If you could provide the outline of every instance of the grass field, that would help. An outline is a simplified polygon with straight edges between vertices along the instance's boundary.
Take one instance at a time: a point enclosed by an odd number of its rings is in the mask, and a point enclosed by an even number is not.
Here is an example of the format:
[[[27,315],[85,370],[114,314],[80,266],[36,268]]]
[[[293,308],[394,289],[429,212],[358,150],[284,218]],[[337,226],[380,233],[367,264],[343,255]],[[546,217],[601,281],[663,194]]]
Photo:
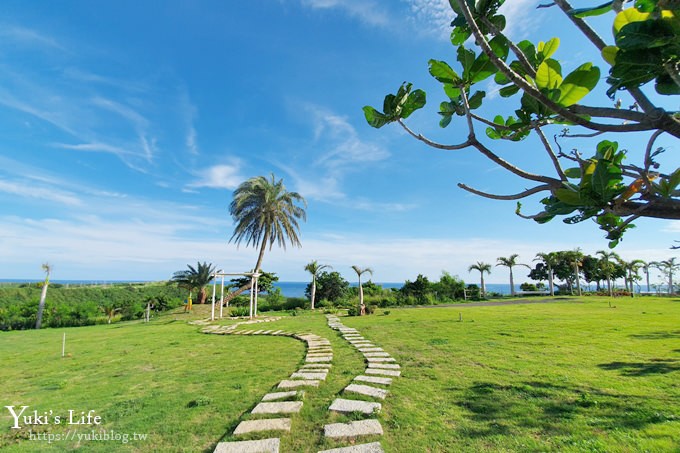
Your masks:
[[[519,451],[630,452],[680,451],[680,299],[616,299],[610,309],[606,298],[571,299],[545,304],[524,304],[507,306],[392,309],[389,315],[342,319],[392,355],[402,366],[402,377],[395,380],[379,417],[386,434],[379,439],[387,452]],[[211,451],[218,440],[231,440],[230,434],[241,418],[279,381],[290,375],[303,361],[304,344],[290,338],[203,335],[196,326],[186,324],[187,314],[172,314],[148,324],[135,323],[37,331],[0,333],[0,357],[4,377],[0,395],[2,405],[26,406],[66,417],[69,409],[79,412],[94,409],[102,418],[102,427],[116,432],[149,434],[148,440],[127,442],[67,441],[52,442],[28,440],[27,430],[9,430],[13,420],[5,408],[0,415],[0,448],[10,451],[63,451],[84,448],[88,451]],[[312,452],[339,445],[322,438],[322,425],[344,418],[329,414],[326,409],[341,389],[363,369],[362,357],[328,326],[322,313],[307,313],[268,324],[267,328],[314,332],[331,340],[335,354],[333,371],[320,389],[308,392],[302,412],[293,417],[293,432],[282,437],[282,452]],[[69,426],[51,425],[33,428],[33,433],[67,434]],[[62,332],[67,332],[67,358],[61,358]],[[76,425],[80,433],[92,431]]]

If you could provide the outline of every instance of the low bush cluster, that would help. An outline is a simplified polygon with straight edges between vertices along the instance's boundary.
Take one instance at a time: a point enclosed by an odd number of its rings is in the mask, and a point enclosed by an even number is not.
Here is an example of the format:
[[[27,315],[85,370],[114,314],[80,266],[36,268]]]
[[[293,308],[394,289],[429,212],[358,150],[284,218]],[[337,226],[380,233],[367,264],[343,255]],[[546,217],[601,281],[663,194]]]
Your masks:
[[[48,289],[42,323],[43,327],[73,327],[105,323],[121,320],[142,319],[148,302],[151,303],[152,310],[156,312],[180,306],[186,297],[185,291],[174,286],[163,284],[70,287],[58,284],[51,284]],[[31,329],[35,327],[41,288],[41,284],[26,284],[13,286],[0,286],[0,331]]]

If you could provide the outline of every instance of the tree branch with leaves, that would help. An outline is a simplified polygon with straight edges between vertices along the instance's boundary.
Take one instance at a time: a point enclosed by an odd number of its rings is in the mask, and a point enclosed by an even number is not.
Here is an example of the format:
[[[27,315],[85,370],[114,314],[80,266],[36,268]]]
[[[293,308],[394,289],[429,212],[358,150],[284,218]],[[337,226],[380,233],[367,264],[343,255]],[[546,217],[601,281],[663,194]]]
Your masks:
[[[520,201],[515,212],[522,217],[545,223],[557,217],[570,224],[592,219],[605,231],[612,247],[616,246],[635,220],[642,217],[680,219],[680,168],[663,170],[657,158],[666,149],[653,146],[661,134],[680,139],[680,113],[656,106],[641,89],[652,82],[658,95],[667,96],[680,95],[680,1],[637,0],[633,6],[621,10],[619,0],[591,8],[573,9],[566,0],[557,0],[549,6],[557,7],[593,45],[609,68],[607,95],[613,99],[619,90],[626,90],[635,101],[629,109],[621,108],[620,100],[612,106],[582,104],[583,99],[596,88],[601,78],[601,70],[592,62],[584,62],[564,76],[561,62],[554,57],[561,43],[558,37],[536,43],[528,41],[512,42],[503,33],[507,19],[497,11],[505,0],[449,0],[454,16],[451,40],[457,51],[458,71],[445,61],[429,60],[429,73],[441,84],[448,99],[439,105],[440,125],[443,129],[460,116],[468,136],[463,142],[451,144],[440,143],[412,130],[405,122],[414,112],[426,106],[426,93],[405,82],[395,93],[385,96],[382,112],[370,106],[363,107],[367,122],[376,129],[396,122],[411,136],[431,147],[447,151],[475,150],[505,170],[533,184],[512,195],[486,193],[460,182],[459,187],[476,195],[499,200],[520,200],[543,193],[541,212],[531,215],[522,214]],[[650,132],[647,148],[638,150],[643,157],[638,164],[623,164],[628,153],[614,140],[595,141],[586,152],[562,153],[558,134],[554,134],[556,149],[550,142],[548,128],[562,128],[559,138],[594,137],[606,133]],[[531,173],[502,158],[484,143],[488,140],[520,142],[533,134],[538,137],[541,148],[554,170],[554,175]],[[491,77],[501,88],[498,94],[512,104],[514,115],[496,115],[492,120],[474,112],[482,106],[486,93],[476,87]],[[613,15],[613,41],[610,46],[585,22],[584,18],[608,13]],[[465,47],[470,37],[478,47],[477,51]],[[485,127],[485,138],[478,133],[477,127]],[[571,127],[580,130],[572,134]]]

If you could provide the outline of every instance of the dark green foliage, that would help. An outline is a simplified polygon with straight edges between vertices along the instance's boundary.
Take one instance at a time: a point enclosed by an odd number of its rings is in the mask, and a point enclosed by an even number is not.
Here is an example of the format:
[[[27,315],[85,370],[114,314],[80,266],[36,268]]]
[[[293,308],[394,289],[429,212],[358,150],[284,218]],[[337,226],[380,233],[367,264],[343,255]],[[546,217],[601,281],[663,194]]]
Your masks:
[[[595,132],[590,137],[611,131],[624,132],[653,131],[679,137],[678,112],[655,107],[637,88],[654,81],[656,92],[663,95],[680,95],[680,1],[636,0],[634,6],[611,2],[564,11],[577,19],[580,30],[600,49],[602,45],[579,19],[601,15],[613,10],[619,11],[613,18],[614,45],[601,48],[601,56],[610,66],[607,94],[613,98],[618,90],[627,89],[636,101],[629,109],[640,115],[622,111],[619,99],[615,109],[578,105],[587,94],[592,93],[602,78],[600,69],[591,62],[580,62],[573,71],[563,74],[561,61],[552,57],[559,48],[559,37],[533,43],[527,40],[511,43],[503,33],[507,21],[497,12],[505,0],[449,0],[453,13],[451,41],[455,48],[456,63],[430,59],[428,65],[430,75],[439,82],[448,98],[439,104],[440,127],[448,127],[455,119],[467,121],[468,137],[465,142],[450,145],[435,142],[412,130],[403,121],[427,103],[425,93],[405,81],[394,94],[385,95],[382,113],[369,105],[363,108],[368,124],[377,129],[396,122],[406,129],[409,135],[434,148],[455,150],[473,148],[503,168],[524,179],[543,184],[508,197],[503,194],[488,194],[459,183],[462,189],[488,198],[519,200],[538,193],[547,193],[541,201],[541,213],[529,216],[521,214],[521,204],[517,203],[516,214],[545,224],[556,217],[571,225],[591,218],[608,236],[610,249],[616,246],[637,217],[677,219],[680,206],[680,168],[662,172],[653,152],[636,165],[622,162],[625,155],[616,142],[602,142],[583,152],[579,150],[569,155],[551,150],[544,131],[552,125],[578,126]],[[472,125],[475,120],[484,123],[489,140],[521,141],[534,132],[539,135],[556,168],[556,176],[531,174],[510,166],[479,139]],[[486,93],[478,88],[492,76],[500,88],[499,94],[513,110],[501,112],[491,120],[478,111],[485,101]],[[576,161],[581,168],[563,170],[561,164]],[[622,126],[614,129],[612,121],[626,120]],[[476,50],[465,47],[470,42],[480,49]],[[422,291],[408,297],[423,298]],[[565,128],[562,136],[573,136]],[[653,135],[648,146],[652,146],[657,135]],[[558,6],[552,3],[540,7]]]
[[[43,316],[43,327],[74,327],[108,322],[103,310],[104,305],[115,307],[122,320],[140,319],[143,315],[147,300],[155,300],[154,311],[164,310],[180,306],[186,295],[184,290],[172,285],[162,284],[72,287],[63,286],[59,287],[51,284]],[[20,330],[34,328],[38,303],[40,296],[40,289],[35,285],[21,285],[17,286],[0,286],[0,330]]]
[[[350,284],[336,271],[330,272],[323,271],[317,278],[316,285],[316,297],[318,301],[325,300],[334,303],[348,296]],[[308,299],[311,298],[311,282],[306,286],[305,295]]]
[[[258,278],[258,294],[263,293],[271,293],[274,289],[273,283],[279,280],[278,276],[274,273],[270,273],[262,271],[261,270],[261,274]],[[251,277],[245,276],[244,277],[231,279],[232,285],[230,286],[238,288],[246,285],[251,282]]]

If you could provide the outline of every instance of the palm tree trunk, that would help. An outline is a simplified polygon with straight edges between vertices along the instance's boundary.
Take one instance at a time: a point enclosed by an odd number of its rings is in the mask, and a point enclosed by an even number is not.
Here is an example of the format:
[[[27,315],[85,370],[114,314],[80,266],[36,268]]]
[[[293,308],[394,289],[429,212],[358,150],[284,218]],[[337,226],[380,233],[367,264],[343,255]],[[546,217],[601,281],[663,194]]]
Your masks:
[[[577,290],[577,295],[580,296],[582,295],[580,284],[580,281],[578,269],[578,264],[576,263],[574,263],[574,269],[576,282]]]
[[[362,307],[364,307],[363,296],[363,290],[360,276],[360,274],[358,278],[359,288],[359,295],[360,305],[359,310],[360,308],[360,315],[362,315],[364,310],[362,310]]]
[[[551,267],[549,265],[548,269],[549,275],[549,283],[550,295],[552,296],[556,295],[554,293],[554,287],[553,272]]]
[[[485,298],[486,293],[485,289],[485,285],[483,272],[481,272],[481,288],[482,298]]]
[[[311,309],[314,310],[315,308],[315,304],[316,284],[316,275],[313,275],[312,287],[311,296]]]
[[[515,296],[514,278],[512,268],[512,266],[509,267],[510,271],[510,280],[511,292],[511,296]]]
[[[607,278],[607,285],[608,289],[609,297],[613,297],[612,289],[611,284],[611,279],[608,275]]]
[[[254,272],[256,273],[260,270],[267,244],[268,240],[269,228],[266,228],[265,233],[258,257],[255,267]],[[224,301],[228,304],[233,299],[237,296],[248,290],[252,288],[252,280],[245,284],[235,291],[228,294]]]
[[[646,268],[645,273],[646,271],[646,281],[647,291],[649,294],[650,290],[650,286],[649,273],[649,268]]]
[[[46,300],[46,296],[49,283],[49,272],[43,284],[36,320],[36,330],[41,328],[43,313],[45,305]]]

